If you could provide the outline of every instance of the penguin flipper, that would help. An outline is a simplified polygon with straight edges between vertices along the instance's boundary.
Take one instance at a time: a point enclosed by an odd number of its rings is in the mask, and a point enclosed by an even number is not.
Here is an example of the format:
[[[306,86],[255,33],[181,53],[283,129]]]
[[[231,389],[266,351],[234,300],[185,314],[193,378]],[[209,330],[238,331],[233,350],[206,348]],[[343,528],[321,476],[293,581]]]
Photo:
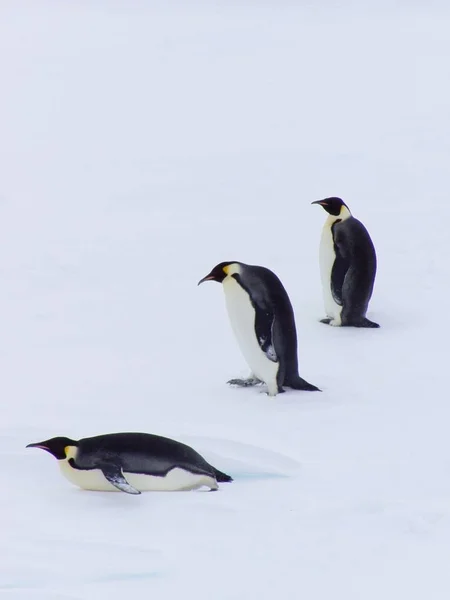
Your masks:
[[[255,311],[255,334],[259,345],[262,351],[271,362],[278,362],[278,359],[273,340],[273,331],[275,320],[275,314],[271,300],[265,287],[260,284],[256,281],[254,281],[251,288],[247,286],[241,276],[237,274],[233,276],[241,286],[249,295],[253,307]]]
[[[273,328],[275,320],[275,314],[270,310],[255,306],[255,331],[258,342],[261,349],[269,360],[276,363],[278,360],[277,354],[275,350],[273,339]]]
[[[126,479],[124,475],[121,467],[113,463],[103,463],[98,466],[101,470],[105,478],[115,487],[121,491],[130,494],[137,495],[142,493],[133,487]]]
[[[331,276],[331,290],[334,301],[339,305],[342,306],[343,302],[343,288],[346,275],[350,267],[350,262],[347,256],[347,250],[346,245],[347,241],[345,237],[339,229],[334,236],[335,250],[335,260],[332,267]]]

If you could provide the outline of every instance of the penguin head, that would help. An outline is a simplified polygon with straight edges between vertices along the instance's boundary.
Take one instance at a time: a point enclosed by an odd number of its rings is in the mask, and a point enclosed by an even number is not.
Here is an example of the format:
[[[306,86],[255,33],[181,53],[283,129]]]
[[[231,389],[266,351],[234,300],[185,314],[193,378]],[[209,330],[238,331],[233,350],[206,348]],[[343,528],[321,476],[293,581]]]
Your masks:
[[[54,456],[58,460],[65,460],[69,454],[72,454],[71,450],[78,446],[78,442],[69,438],[65,437],[56,437],[41,442],[28,444],[26,447],[29,448],[39,448],[44,450],[48,452]]]
[[[206,281],[214,281],[222,283],[227,276],[240,272],[240,264],[236,261],[229,261],[220,263],[213,268],[210,273],[203,278],[198,282],[198,285]]]
[[[322,206],[329,214],[335,217],[346,217],[351,216],[350,210],[343,200],[337,197],[331,197],[321,200],[315,201],[311,204],[318,204]]]

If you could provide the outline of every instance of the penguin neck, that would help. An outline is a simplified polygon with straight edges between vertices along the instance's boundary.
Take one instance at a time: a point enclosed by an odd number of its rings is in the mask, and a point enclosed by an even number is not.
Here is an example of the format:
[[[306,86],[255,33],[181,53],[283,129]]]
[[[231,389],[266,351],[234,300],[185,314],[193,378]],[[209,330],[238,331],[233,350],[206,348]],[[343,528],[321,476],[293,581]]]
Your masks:
[[[230,288],[230,283],[237,283],[237,279],[233,275],[240,275],[242,271],[240,263],[233,263],[224,268],[226,275],[222,283],[226,292]]]
[[[66,457],[62,459],[58,460],[58,465],[63,476],[70,481],[76,485],[76,481],[73,480],[73,473],[76,472],[76,468],[71,463],[71,459],[75,460],[78,450],[77,446],[66,446],[65,451]]]
[[[324,227],[331,228],[332,225],[338,221],[344,221],[351,217],[352,217],[352,215],[349,209],[344,205],[341,208],[339,215],[332,215],[330,214],[327,219]]]
[[[225,266],[224,271],[226,274],[224,281],[229,280],[232,276],[236,274],[240,274],[242,270],[240,264],[238,263],[232,263],[226,267]]]
[[[65,448],[65,452],[66,456],[65,459],[61,459],[65,462],[67,462],[71,459],[75,460],[78,452],[78,448],[75,446],[66,446]]]

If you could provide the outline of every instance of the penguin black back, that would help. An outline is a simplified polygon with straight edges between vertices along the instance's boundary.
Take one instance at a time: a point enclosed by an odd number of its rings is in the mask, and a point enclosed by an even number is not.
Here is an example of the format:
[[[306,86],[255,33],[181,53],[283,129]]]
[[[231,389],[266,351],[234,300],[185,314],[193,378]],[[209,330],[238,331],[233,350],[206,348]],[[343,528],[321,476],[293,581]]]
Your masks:
[[[191,447],[166,437],[143,433],[124,432],[120,433],[102,435],[80,439],[78,443],[78,451],[76,459],[76,466],[81,469],[85,468],[89,469],[94,467],[99,459],[103,460],[119,455],[123,472],[163,475],[176,466],[201,474],[215,475],[216,470],[197,452]]]

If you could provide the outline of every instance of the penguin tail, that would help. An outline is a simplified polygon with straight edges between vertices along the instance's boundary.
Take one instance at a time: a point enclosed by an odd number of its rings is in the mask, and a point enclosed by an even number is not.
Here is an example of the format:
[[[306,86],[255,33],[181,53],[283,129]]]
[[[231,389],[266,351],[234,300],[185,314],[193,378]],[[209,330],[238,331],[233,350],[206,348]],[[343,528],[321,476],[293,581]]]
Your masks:
[[[291,388],[296,390],[309,391],[321,391],[320,389],[312,384],[309,383],[303,379],[299,376],[292,380],[289,380],[289,382],[285,382],[285,385]]]
[[[364,318],[361,323],[357,325],[357,327],[370,328],[378,328],[381,326],[380,325],[374,322],[373,322],[366,318]]]
[[[220,483],[225,482],[232,482],[233,478],[230,476],[224,473],[213,467],[212,467],[216,480],[216,481]]]
[[[364,317],[362,318],[349,320],[347,321],[343,321],[342,325],[344,326],[348,326],[358,328],[380,328],[379,324],[371,321]]]

